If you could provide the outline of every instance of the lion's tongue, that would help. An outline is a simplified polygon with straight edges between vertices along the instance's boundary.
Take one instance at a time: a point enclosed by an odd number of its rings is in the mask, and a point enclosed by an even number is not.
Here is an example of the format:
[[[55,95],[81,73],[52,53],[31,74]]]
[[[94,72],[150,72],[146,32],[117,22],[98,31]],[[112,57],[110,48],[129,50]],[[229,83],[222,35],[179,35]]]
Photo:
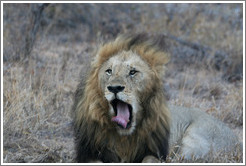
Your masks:
[[[112,119],[113,122],[118,122],[116,123],[120,125],[124,128],[128,127],[127,126],[127,124],[129,120],[130,114],[128,106],[126,103],[119,101],[117,103],[117,115],[114,117]]]

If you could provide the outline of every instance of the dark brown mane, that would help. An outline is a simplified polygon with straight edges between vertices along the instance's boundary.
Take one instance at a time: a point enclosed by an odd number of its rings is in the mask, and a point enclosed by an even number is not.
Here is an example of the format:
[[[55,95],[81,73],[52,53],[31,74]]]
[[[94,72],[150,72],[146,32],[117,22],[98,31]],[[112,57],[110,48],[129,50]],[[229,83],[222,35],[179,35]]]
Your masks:
[[[169,57],[157,47],[154,44],[145,34],[139,34],[133,37],[127,36],[120,36],[115,41],[109,42],[101,46],[98,52],[95,60],[92,64],[91,72],[86,79],[82,80],[77,89],[74,106],[73,105],[77,156],[77,162],[87,162],[90,160],[100,160],[104,162],[141,162],[146,155],[152,155],[158,158],[166,159],[165,158],[168,152],[169,124],[169,112],[167,108],[164,95],[162,89],[163,85],[162,80],[162,74],[164,70],[163,65],[167,63]],[[130,50],[137,53],[144,61],[145,60],[154,72],[153,80],[146,89],[142,98],[141,98],[144,110],[144,117],[141,122],[141,125],[137,126],[136,131],[132,135],[126,136],[120,136],[110,122],[107,111],[109,108],[108,104],[98,87],[98,75],[101,65],[110,58],[110,57],[123,50],[127,51]]]

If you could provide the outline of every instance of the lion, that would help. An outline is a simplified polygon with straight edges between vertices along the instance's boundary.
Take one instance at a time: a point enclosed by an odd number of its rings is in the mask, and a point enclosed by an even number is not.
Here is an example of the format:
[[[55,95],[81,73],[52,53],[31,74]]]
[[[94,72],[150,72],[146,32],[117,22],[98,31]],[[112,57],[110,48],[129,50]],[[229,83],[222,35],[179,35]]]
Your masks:
[[[163,86],[163,79],[165,71],[165,67],[171,56],[157,47],[155,41],[149,39],[147,35],[143,34],[138,34],[134,36],[126,35],[122,35],[112,41],[100,46],[94,59],[92,62],[90,70],[82,79],[76,91],[74,104],[72,109],[74,122],[76,151],[77,155],[76,158],[77,162],[164,162],[168,154],[175,151],[189,158],[195,155],[202,156],[209,152],[212,146],[216,150],[222,148],[228,148],[238,142],[236,137],[229,128],[217,120],[199,110],[187,109],[181,109],[175,106],[169,106],[166,101]]]

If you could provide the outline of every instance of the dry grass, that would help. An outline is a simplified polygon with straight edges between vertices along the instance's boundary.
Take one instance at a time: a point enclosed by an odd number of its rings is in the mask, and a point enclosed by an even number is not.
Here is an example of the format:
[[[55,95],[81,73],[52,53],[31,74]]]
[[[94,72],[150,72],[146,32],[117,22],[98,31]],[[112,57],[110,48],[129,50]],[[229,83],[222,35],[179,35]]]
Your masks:
[[[9,68],[5,65],[4,76],[4,119],[4,162],[72,162],[73,152],[73,137],[70,113],[71,105],[73,101],[73,94],[78,82],[78,77],[83,65],[80,60],[81,56],[87,54],[86,51],[89,47],[84,44],[83,45],[77,44],[77,46],[73,44],[73,49],[68,48],[54,44],[50,49],[50,43],[48,42],[40,47],[34,48],[33,55],[38,54],[37,59],[31,59],[27,67],[21,63],[13,63]],[[83,57],[84,61],[87,58]]]
[[[4,55],[5,59],[3,66],[3,162],[9,163],[24,162],[46,162],[50,163],[57,162],[74,162],[74,148],[72,123],[70,112],[73,101],[73,94],[79,81],[81,72],[85,72],[91,61],[92,55],[96,46],[95,38],[104,34],[107,38],[112,38],[110,29],[116,34],[120,32],[139,31],[155,32],[172,34],[183,38],[189,41],[197,42],[229,53],[229,59],[232,66],[237,66],[242,63],[242,34],[240,13],[242,6],[233,4],[221,5],[202,5],[190,4],[190,6],[180,4],[158,5],[124,5],[118,6],[123,14],[117,13],[112,16],[116,9],[115,4],[106,10],[104,5],[89,5],[88,11],[80,11],[88,7],[82,5],[78,6],[69,5],[68,9],[75,10],[64,10],[67,6],[61,5],[52,5],[45,9],[44,19],[34,47],[29,58],[23,61],[17,60],[23,46],[22,38],[29,19],[28,14],[22,11],[30,9],[25,5],[17,9],[14,5],[4,9],[5,14],[4,21]],[[225,81],[223,76],[226,72],[222,70],[218,71],[205,65],[198,67],[194,65],[178,64],[170,62],[164,83],[170,103],[191,107],[197,107],[225,122],[238,135],[241,140],[243,139],[243,83],[242,79],[232,82]],[[209,154],[205,159],[186,161],[181,157],[167,158],[167,162],[242,162],[243,158],[242,152],[237,149],[228,154],[220,153],[216,155]],[[24,21],[21,30],[17,17]],[[89,14],[93,15],[92,20],[87,19]],[[11,25],[11,18],[15,18],[15,23]],[[83,15],[85,18],[84,22],[79,20]],[[70,25],[68,20],[73,20]],[[102,19],[106,24],[101,23]],[[120,24],[119,20],[124,22]],[[119,29],[111,29],[115,27]]]

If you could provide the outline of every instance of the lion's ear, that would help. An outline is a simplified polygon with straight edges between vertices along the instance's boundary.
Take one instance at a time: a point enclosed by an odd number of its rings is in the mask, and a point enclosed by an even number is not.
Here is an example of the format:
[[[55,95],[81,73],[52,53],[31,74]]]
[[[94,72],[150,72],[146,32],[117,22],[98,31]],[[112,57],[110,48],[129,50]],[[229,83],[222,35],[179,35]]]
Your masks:
[[[165,52],[161,50],[157,47],[148,45],[141,45],[135,48],[135,49],[138,55],[139,55],[148,63],[150,67],[158,72],[160,72],[169,61],[170,60],[170,56],[169,53]]]
[[[170,60],[170,54],[166,52],[160,51],[157,53],[156,52],[154,56],[157,56],[156,61],[157,61],[155,65],[155,66],[162,65],[163,66],[167,64]]]

